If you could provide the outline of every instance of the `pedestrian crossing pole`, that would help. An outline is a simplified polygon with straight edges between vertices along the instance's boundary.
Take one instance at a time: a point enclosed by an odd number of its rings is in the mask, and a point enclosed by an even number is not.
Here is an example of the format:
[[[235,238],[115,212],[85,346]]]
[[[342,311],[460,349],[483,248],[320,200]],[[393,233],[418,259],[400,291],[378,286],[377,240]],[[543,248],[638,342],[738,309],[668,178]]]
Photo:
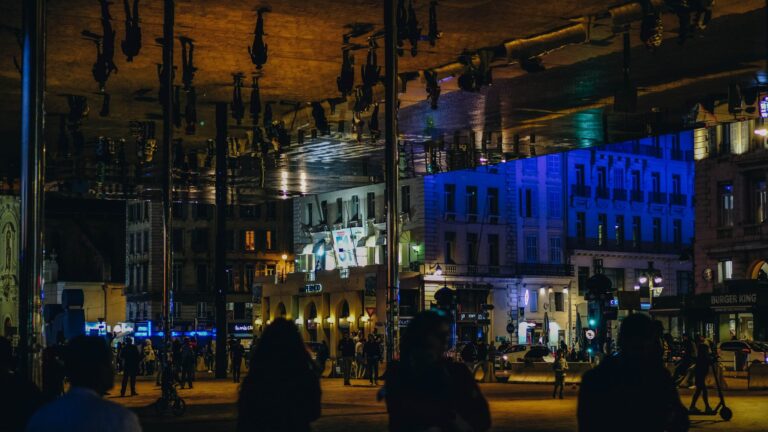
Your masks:
[[[396,0],[385,0],[384,22],[385,26],[385,161],[386,201],[386,275],[387,297],[387,315],[386,338],[387,364],[397,357],[399,330],[399,301],[398,248],[399,244],[398,213],[398,198],[399,156],[397,140],[397,67],[396,44],[397,27],[396,16]]]

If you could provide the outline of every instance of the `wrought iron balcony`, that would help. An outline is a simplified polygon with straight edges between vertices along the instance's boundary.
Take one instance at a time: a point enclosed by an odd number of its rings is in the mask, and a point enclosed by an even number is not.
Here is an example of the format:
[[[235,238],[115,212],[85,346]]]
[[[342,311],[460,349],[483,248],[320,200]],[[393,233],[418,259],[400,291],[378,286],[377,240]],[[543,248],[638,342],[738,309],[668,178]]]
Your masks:
[[[573,186],[572,184],[571,192],[573,196],[582,197],[591,197],[591,187],[587,185],[579,184],[574,184]]]
[[[641,190],[632,190],[630,194],[630,201],[632,202],[636,202],[640,203],[644,202],[644,192]]]
[[[610,190],[606,187],[599,187],[597,188],[596,189],[596,197],[600,199],[610,199]]]
[[[664,192],[649,192],[649,202],[655,204],[667,204],[667,194]]]
[[[672,193],[669,195],[670,203],[671,205],[682,206],[686,206],[687,202],[687,195],[678,193]]]
[[[625,189],[613,189],[613,200],[616,201],[627,201],[627,190]]]

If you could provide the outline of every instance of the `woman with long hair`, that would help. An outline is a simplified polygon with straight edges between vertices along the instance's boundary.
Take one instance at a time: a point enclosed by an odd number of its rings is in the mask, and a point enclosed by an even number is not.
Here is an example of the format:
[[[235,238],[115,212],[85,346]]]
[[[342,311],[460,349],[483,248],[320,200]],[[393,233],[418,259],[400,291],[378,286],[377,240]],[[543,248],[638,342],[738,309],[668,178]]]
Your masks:
[[[251,357],[249,371],[241,387],[238,405],[238,432],[254,431],[277,432],[299,432],[310,431],[310,423],[320,417],[321,392],[319,378],[298,329],[294,323],[277,317],[265,330]]]
[[[482,432],[490,428],[490,414],[488,405],[465,364],[449,361],[445,356],[450,331],[448,322],[439,312],[425,311],[416,315],[402,334],[400,360],[389,366],[385,374],[384,394],[389,415],[389,430],[400,432],[420,432],[429,430]]]

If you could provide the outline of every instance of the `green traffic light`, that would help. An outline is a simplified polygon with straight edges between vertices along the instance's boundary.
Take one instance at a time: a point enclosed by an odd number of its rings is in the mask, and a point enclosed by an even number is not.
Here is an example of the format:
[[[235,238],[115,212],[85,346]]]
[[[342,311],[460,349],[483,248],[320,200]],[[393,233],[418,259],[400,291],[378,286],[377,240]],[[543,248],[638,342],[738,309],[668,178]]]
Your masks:
[[[596,320],[592,318],[590,318],[589,321],[588,320],[590,326],[594,326],[596,324]]]

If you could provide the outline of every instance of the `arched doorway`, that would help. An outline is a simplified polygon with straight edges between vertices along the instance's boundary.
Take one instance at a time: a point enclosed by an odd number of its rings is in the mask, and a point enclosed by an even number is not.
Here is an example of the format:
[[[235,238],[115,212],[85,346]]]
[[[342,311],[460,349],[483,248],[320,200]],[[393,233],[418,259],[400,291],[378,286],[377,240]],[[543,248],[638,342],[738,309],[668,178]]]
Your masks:
[[[341,334],[349,334],[351,326],[350,320],[348,319],[350,315],[350,309],[348,301],[344,300],[338,305],[337,316],[338,327]]]
[[[306,324],[306,329],[308,333],[309,337],[309,341],[314,342],[318,340],[317,332],[319,323],[317,321],[317,308],[314,302],[310,302],[305,308],[304,313],[304,317]]]
[[[768,281],[768,263],[764,260],[759,260],[752,266],[749,275],[749,279],[758,280]]]
[[[287,314],[286,308],[284,304],[282,302],[277,305],[276,311],[275,318],[286,318]]]

